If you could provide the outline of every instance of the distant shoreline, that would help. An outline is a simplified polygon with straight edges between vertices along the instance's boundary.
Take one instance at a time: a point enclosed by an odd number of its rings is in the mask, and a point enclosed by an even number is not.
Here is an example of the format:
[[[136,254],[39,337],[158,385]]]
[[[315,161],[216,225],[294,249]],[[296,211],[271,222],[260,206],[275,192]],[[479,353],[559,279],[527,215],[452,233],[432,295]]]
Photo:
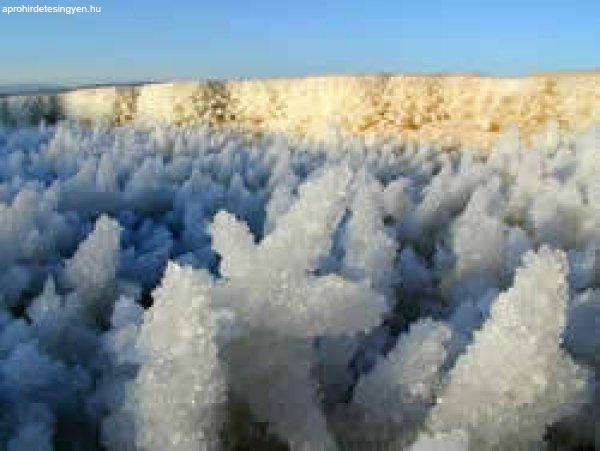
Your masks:
[[[3,84],[0,83],[0,97],[30,95],[49,95],[56,94],[83,89],[91,89],[113,87],[136,87],[158,82],[147,81],[142,82],[110,82],[96,83],[72,84],[38,84],[34,83],[16,84],[7,83]]]

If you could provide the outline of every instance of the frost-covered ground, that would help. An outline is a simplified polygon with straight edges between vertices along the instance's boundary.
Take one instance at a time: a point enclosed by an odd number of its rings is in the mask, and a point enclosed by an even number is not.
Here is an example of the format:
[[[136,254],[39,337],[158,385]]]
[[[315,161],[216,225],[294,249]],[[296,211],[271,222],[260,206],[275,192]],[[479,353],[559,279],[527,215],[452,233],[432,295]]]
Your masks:
[[[165,127],[144,131],[126,127],[89,129],[66,123],[54,127],[3,129],[0,139],[0,450],[78,450],[349,449],[472,450],[598,447],[600,436],[600,128],[576,137],[551,140],[542,147],[522,150],[514,133],[508,133],[489,157],[468,152],[440,153],[426,147],[405,149],[333,139],[321,146],[273,135],[251,143],[233,135]]]

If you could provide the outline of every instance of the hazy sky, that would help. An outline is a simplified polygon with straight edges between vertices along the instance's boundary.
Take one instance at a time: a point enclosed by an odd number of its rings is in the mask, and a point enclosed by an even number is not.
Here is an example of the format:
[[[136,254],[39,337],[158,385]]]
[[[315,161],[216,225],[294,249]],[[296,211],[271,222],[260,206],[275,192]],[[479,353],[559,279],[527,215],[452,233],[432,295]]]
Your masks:
[[[82,82],[199,78],[288,76],[327,73],[475,71],[491,74],[507,75],[541,71],[600,67],[600,0],[389,0],[292,1],[228,0],[89,0],[89,4],[103,7],[101,14],[66,15],[60,14],[0,14],[0,82]],[[39,5],[88,5],[88,0],[69,1],[40,0]],[[35,5],[36,0],[0,0],[0,6]]]

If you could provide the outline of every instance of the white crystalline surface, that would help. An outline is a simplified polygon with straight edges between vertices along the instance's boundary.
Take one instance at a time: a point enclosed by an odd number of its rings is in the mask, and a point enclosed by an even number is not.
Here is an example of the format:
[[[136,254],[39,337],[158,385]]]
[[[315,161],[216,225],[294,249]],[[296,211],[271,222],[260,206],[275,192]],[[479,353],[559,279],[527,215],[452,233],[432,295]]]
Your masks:
[[[374,449],[448,450],[597,448],[600,383],[600,129],[524,149],[514,134],[508,134],[494,151],[483,155],[466,149],[448,154],[426,146],[401,148],[388,143],[347,141],[337,136],[318,144],[273,134],[256,139],[192,128],[85,127],[65,122],[52,127],[0,129],[0,450],[61,450]]]
[[[460,357],[448,376],[449,381],[429,414],[428,427],[436,431],[450,432],[457,429],[464,429],[478,449],[490,447],[531,447],[543,435],[546,424],[554,422],[577,407],[585,393],[588,374],[576,365],[560,347],[561,334],[564,329],[567,303],[566,259],[564,253],[543,247],[537,254],[529,253],[524,256],[524,266],[517,270],[513,286],[493,301],[489,318],[482,328],[474,334],[473,342]]]
[[[143,365],[129,388],[130,392],[124,407],[132,416],[136,436],[135,445],[142,449],[183,450],[198,449],[214,449],[219,424],[218,407],[225,401],[226,387],[221,366],[217,357],[218,349],[216,341],[218,316],[211,310],[209,293],[212,283],[210,275],[203,271],[196,271],[188,266],[181,266],[172,262],[167,267],[161,285],[153,292],[154,304],[151,310],[146,311],[137,341],[141,351]],[[112,424],[116,426],[121,418],[117,417]]]

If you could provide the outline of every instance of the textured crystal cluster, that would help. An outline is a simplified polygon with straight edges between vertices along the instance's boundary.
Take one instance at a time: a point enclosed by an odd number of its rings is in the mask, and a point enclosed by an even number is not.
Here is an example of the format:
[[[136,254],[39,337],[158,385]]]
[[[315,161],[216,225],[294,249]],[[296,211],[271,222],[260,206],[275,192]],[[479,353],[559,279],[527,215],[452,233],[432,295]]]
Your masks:
[[[322,449],[530,449],[598,445],[600,350],[600,135],[597,128],[575,136],[563,136],[525,149],[514,132],[504,135],[493,153],[441,152],[430,146],[371,145],[339,137],[319,144],[279,134],[252,139],[235,134],[177,127],[85,126],[64,122],[52,127],[0,129],[0,450],[100,449],[120,450]]]

